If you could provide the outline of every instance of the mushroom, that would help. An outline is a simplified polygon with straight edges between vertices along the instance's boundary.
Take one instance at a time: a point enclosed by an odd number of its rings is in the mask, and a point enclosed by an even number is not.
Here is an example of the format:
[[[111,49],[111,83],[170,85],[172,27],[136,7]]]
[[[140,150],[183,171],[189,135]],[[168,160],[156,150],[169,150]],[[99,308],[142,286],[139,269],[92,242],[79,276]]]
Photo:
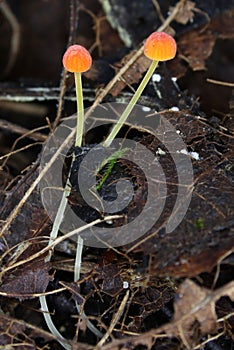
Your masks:
[[[108,136],[104,142],[104,146],[106,147],[110,146],[111,142],[112,142],[131,112],[150,79],[155,70],[157,66],[159,61],[166,61],[174,58],[176,53],[177,46],[174,38],[166,33],[162,32],[153,32],[147,39],[144,45],[144,53],[147,58],[153,60],[148,70],[128,105],[121,116],[117,124],[113,128]]]
[[[157,62],[160,61],[166,61],[174,58],[176,53],[177,46],[175,41],[173,37],[168,34],[164,32],[153,32],[147,39],[144,46],[144,52],[145,56],[152,60]]]
[[[84,116],[83,97],[82,88],[81,73],[89,70],[92,64],[92,58],[89,52],[83,46],[79,45],[71,45],[66,51],[63,57],[63,65],[66,70],[70,72],[74,73],[75,79],[76,92],[77,104],[77,124],[76,135],[75,146],[81,147],[82,142],[83,130],[84,120]]]

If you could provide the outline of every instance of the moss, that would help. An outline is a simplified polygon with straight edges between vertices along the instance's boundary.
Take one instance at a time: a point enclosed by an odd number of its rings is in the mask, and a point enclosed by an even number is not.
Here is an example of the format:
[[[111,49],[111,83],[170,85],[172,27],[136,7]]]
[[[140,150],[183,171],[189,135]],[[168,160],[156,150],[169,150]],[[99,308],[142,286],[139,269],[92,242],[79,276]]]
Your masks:
[[[194,228],[195,227],[198,229],[202,229],[204,228],[205,220],[203,218],[199,218],[193,221]]]
[[[121,149],[113,153],[105,162],[106,163],[102,165],[100,170],[103,169],[104,166],[105,170],[105,171],[101,178],[96,186],[96,190],[100,190],[103,185],[110,175],[114,166],[119,158],[121,158],[127,149],[125,148],[126,149]]]

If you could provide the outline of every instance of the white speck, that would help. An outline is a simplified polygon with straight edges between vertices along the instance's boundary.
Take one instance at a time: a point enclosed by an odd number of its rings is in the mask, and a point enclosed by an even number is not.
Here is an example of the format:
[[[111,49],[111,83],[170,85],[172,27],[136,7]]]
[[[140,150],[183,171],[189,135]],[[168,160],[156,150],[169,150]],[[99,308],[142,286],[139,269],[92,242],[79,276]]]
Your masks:
[[[173,77],[170,79],[174,82],[178,81],[177,80],[177,77]]]
[[[179,134],[182,132],[180,130],[176,130],[176,133]]]
[[[183,149],[179,151],[176,152],[179,153],[191,156],[191,158],[196,159],[194,160],[199,160],[200,158],[198,153],[196,152],[189,152],[185,149]]]
[[[173,111],[179,111],[179,108],[175,106],[172,107],[168,110]]]
[[[198,153],[196,152],[190,152],[191,157],[195,159],[195,160],[199,160],[200,158]]]
[[[153,82],[160,82],[161,80],[161,75],[157,74],[153,74],[152,79]]]
[[[163,151],[159,146],[156,152],[156,155],[162,156],[167,154],[165,153],[167,152]]]
[[[127,281],[123,281],[123,289],[127,289],[129,287],[129,283]]]
[[[146,106],[143,106],[142,109],[144,112],[148,112],[152,109]]]
[[[107,220],[106,222],[108,225],[112,225],[113,223],[113,221],[112,220]]]

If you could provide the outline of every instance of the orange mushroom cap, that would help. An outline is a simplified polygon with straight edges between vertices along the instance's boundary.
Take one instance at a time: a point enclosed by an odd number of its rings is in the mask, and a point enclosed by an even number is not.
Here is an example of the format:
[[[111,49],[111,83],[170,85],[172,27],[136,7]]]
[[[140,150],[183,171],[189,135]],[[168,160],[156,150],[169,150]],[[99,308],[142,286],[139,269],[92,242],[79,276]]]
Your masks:
[[[66,51],[63,57],[63,64],[64,68],[68,70],[70,72],[74,72],[81,73],[86,71],[89,70],[92,64],[92,58],[90,54],[87,49],[80,45],[71,45]]]
[[[173,37],[164,32],[153,32],[147,39],[144,46],[144,55],[152,60],[161,61],[166,61],[174,58],[176,54],[177,45]]]

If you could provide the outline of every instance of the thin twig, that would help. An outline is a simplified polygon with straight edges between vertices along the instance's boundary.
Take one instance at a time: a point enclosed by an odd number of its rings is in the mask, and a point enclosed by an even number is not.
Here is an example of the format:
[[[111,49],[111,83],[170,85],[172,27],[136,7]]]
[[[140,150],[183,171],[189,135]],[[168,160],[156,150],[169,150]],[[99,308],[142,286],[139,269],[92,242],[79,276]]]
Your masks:
[[[58,289],[42,293],[17,293],[1,292],[0,290],[0,295],[2,296],[14,298],[35,298],[39,297],[44,296],[55,294],[63,291],[67,289],[63,287],[62,288],[58,288]]]
[[[215,85],[220,85],[230,87],[234,87],[234,83],[225,82],[212,79],[207,78],[206,81],[210,83],[217,84]]]
[[[57,150],[46,165],[44,169],[42,169],[42,170],[38,176],[31,185],[29,189],[26,192],[23,197],[19,202],[18,204],[9,215],[4,224],[0,232],[0,237],[2,237],[5,232],[9,227],[24,205],[28,199],[39,183],[45,175],[57,158],[61,153],[66,146],[71,141],[74,136],[76,130],[72,130],[70,134],[64,141]]]
[[[81,227],[75,229],[55,239],[52,243],[36,253],[35,253],[24,260],[16,262],[14,265],[9,266],[5,268],[0,273],[0,280],[1,280],[2,275],[6,273],[8,271],[14,269],[19,266],[23,265],[45,254],[49,251],[54,249],[54,247],[63,241],[75,235],[79,235],[80,234],[84,231],[98,224],[105,222],[109,220],[113,220],[118,219],[123,217],[120,215],[110,215],[102,219],[98,219]]]
[[[13,66],[16,60],[19,51],[20,43],[20,26],[17,19],[11,10],[9,6],[6,1],[4,1],[0,3],[0,8],[8,21],[11,27],[12,31],[11,44],[8,62],[6,66],[3,74],[6,75],[10,70]]]
[[[157,0],[152,0],[152,2],[157,12],[158,16],[162,23],[166,20],[165,19],[163,15],[159,4]]]
[[[92,53],[96,47],[98,48],[98,52],[99,56],[102,56],[101,38],[101,22],[106,19],[106,16],[97,16],[90,10],[83,6],[79,8],[81,9],[79,10],[86,12],[93,20],[94,24],[94,28],[96,37],[95,36],[95,41],[89,49],[89,52]]]
[[[108,338],[111,334],[115,326],[119,320],[122,315],[123,312],[129,297],[129,290],[128,290],[125,295],[121,303],[117,312],[114,316],[111,322],[110,326],[107,331],[105,335],[103,337],[98,343],[94,349],[95,350],[103,349],[102,348],[102,347],[107,340]]]
[[[29,138],[35,141],[45,141],[47,138],[47,136],[37,132],[46,128],[48,127],[46,126],[38,127],[38,128],[31,130],[5,120],[0,120],[0,129],[6,130],[23,136],[20,138]]]

